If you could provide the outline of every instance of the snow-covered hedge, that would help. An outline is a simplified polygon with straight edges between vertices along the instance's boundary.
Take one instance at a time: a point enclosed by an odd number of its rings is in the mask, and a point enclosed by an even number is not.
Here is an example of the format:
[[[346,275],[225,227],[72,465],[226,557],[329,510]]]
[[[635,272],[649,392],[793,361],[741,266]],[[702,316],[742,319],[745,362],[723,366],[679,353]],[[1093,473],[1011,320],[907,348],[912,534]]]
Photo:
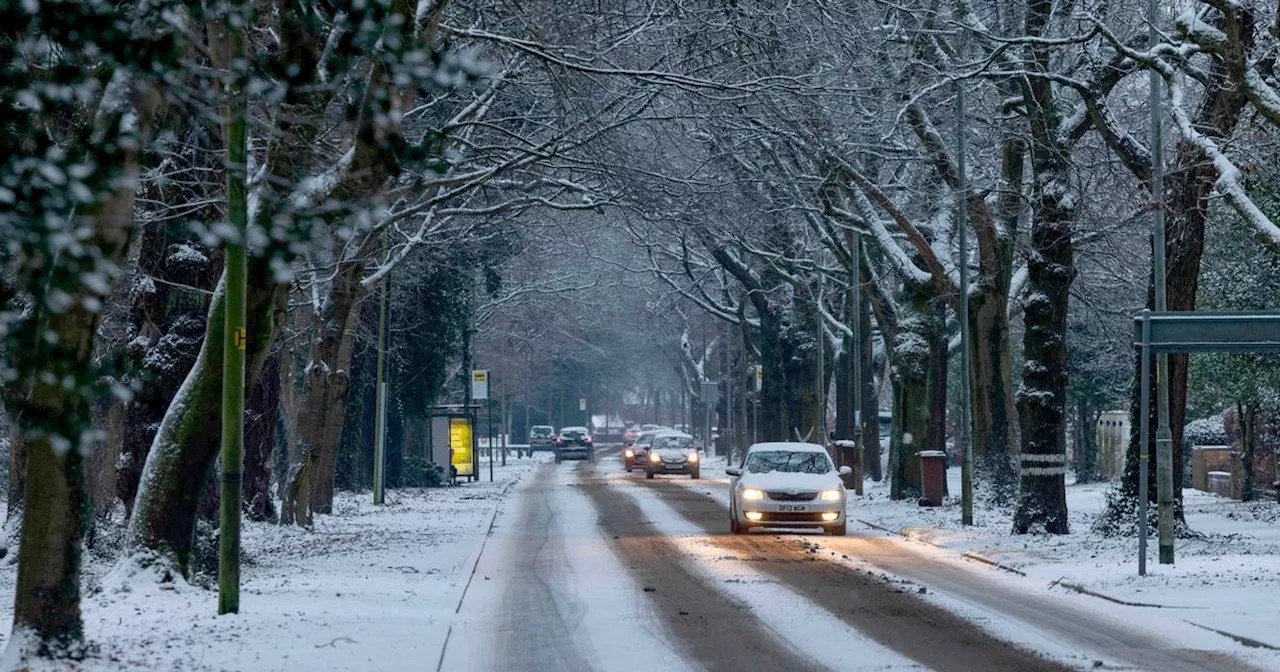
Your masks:
[[[1222,416],[1197,419],[1186,424],[1184,431],[1185,439],[1194,445],[1228,445],[1230,441]]]

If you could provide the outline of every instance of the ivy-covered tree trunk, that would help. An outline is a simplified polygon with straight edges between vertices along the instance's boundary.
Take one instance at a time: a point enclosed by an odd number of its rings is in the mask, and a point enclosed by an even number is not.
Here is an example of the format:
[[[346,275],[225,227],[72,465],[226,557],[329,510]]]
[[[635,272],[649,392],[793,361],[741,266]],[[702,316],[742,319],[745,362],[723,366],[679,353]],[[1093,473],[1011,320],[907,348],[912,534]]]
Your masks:
[[[84,453],[89,448],[83,433],[90,421],[90,407],[80,388],[63,385],[68,378],[83,386],[93,372],[95,339],[101,316],[99,308],[110,294],[111,270],[123,262],[131,238],[135,186],[138,172],[136,150],[123,152],[114,194],[81,218],[90,235],[83,244],[101,255],[86,268],[56,268],[49,273],[50,283],[71,296],[60,312],[41,305],[30,319],[30,333],[44,341],[39,357],[52,375],[47,378],[36,372],[21,411],[15,419],[16,429],[25,435],[26,471],[11,647],[18,647],[16,660],[35,656],[47,658],[80,657],[83,637],[80,604],[80,584],[84,534],[91,516],[90,498],[85,486]],[[81,273],[105,274],[109,280],[101,285],[83,281]],[[139,109],[140,129],[149,129],[153,108]],[[65,260],[23,259],[31,268],[52,261],[56,266],[73,262]]]
[[[148,556],[131,559],[141,564],[160,563],[159,574],[189,576],[192,544],[196,520],[207,481],[219,453],[221,439],[220,426],[224,280],[220,280],[210,304],[204,342],[195,363],[175,397],[160,426],[146,462],[126,539],[129,554]],[[253,390],[284,315],[287,286],[276,282],[268,261],[260,258],[250,262],[246,310],[246,388]]]
[[[919,451],[924,450],[929,430],[931,407],[929,383],[929,345],[932,320],[928,307],[928,297],[921,291],[909,287],[903,303],[903,311],[898,317],[896,334],[893,340],[892,367],[894,406],[894,430],[890,441],[891,461],[891,499],[916,499],[922,494]]]

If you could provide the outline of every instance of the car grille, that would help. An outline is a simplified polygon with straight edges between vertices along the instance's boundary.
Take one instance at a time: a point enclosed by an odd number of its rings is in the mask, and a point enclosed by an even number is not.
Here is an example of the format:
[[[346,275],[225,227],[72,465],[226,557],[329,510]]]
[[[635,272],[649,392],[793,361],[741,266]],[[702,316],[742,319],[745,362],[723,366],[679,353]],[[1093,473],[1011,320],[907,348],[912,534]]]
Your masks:
[[[814,491],[802,491],[793,493],[788,491],[767,491],[768,499],[775,501],[786,501],[790,502],[807,501],[812,501],[817,498],[818,493]]]

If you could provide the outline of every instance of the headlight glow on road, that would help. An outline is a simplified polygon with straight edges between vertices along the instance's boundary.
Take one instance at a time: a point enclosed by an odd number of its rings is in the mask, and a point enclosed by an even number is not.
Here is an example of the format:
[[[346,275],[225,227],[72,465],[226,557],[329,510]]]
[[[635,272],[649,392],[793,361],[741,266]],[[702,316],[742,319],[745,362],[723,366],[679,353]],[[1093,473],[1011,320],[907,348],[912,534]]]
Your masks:
[[[840,493],[839,490],[826,490],[821,492],[821,500],[830,502],[839,501],[840,497]]]
[[[762,500],[764,496],[763,490],[755,489],[749,489],[751,488],[742,490],[742,498],[745,500],[755,501]]]
[[[762,519],[762,512],[745,512],[746,518],[753,521],[758,521]]]

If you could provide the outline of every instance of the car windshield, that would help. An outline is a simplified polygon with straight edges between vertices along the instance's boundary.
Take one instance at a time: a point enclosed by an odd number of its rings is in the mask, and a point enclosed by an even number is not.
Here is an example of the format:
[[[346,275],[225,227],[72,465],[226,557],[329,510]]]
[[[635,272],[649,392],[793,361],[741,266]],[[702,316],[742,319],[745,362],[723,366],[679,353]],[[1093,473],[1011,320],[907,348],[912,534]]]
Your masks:
[[[535,435],[542,436],[546,436],[551,434],[554,432],[550,426],[535,426],[531,428],[531,432]]]
[[[831,471],[830,461],[826,455],[820,452],[812,451],[800,451],[773,450],[752,452],[748,455],[745,466],[746,472],[755,474],[775,472],[817,474],[825,474]]]
[[[688,437],[672,436],[662,436],[654,439],[653,443],[655,449],[662,450],[692,450],[692,438]]]
[[[584,431],[578,430],[569,429],[562,431],[561,436],[565,438],[572,439],[577,439],[581,438],[586,435]]]

